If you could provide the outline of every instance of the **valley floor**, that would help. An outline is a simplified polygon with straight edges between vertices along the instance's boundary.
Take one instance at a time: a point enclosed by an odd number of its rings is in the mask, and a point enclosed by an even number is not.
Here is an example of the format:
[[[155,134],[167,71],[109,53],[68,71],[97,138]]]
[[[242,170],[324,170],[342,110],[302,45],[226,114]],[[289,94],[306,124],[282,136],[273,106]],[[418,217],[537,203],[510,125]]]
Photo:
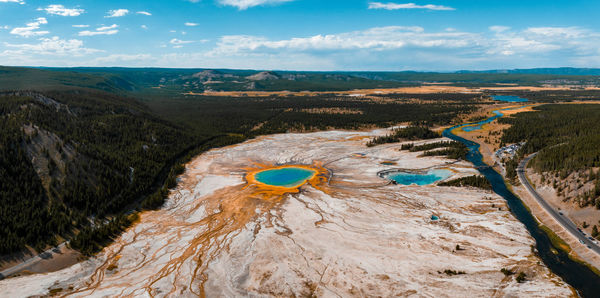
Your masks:
[[[572,295],[570,287],[549,271],[532,251],[533,240],[522,224],[513,217],[502,198],[493,193],[470,188],[392,185],[378,176],[377,172],[391,168],[408,169],[448,168],[455,173],[450,179],[478,174],[468,162],[457,162],[439,157],[418,157],[419,152],[399,151],[400,143],[366,148],[365,143],[371,136],[384,134],[383,130],[362,132],[326,132],[264,136],[238,145],[212,150],[192,159],[163,209],[142,213],[140,222],[126,232],[96,257],[54,273],[18,277],[0,281],[0,293],[12,297],[58,293],[79,297],[98,296],[266,296],[409,296],[466,297],[533,296],[564,297]],[[281,164],[309,164],[320,172],[320,177],[292,192],[245,183],[245,174],[250,171]],[[519,272],[526,273],[526,281],[520,284],[514,279]],[[507,276],[500,271],[504,268],[517,274]],[[431,220],[432,215],[440,220]]]

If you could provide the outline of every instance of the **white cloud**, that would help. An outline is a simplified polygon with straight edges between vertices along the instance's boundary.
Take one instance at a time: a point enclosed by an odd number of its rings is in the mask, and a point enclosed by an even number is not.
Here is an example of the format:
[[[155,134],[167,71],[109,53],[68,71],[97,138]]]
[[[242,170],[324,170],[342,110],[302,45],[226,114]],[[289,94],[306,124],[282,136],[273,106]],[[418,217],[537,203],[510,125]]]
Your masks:
[[[93,31],[85,30],[87,31],[82,31],[77,35],[82,36],[88,36],[105,35],[113,35],[118,33],[118,30],[100,31]]]
[[[84,11],[83,9],[75,8],[70,9],[66,8],[62,5],[52,4],[53,5],[49,5],[45,8],[39,8],[36,10],[41,11],[45,11],[49,14],[53,15],[68,16],[78,16],[85,12]]]
[[[200,24],[191,22],[187,22],[186,21],[185,26],[192,27],[197,26]]]
[[[219,2],[223,5],[233,6],[238,8],[240,10],[244,10],[248,8],[263,5],[280,4],[278,3],[290,2],[294,0],[219,0]]]
[[[88,49],[76,41],[42,38],[37,44],[7,45],[3,53],[0,47],[0,64],[39,65],[57,66],[76,65],[103,66],[109,65],[132,66],[243,68],[307,70],[436,70],[553,67],[569,65],[580,67],[600,67],[600,32],[578,27],[534,27],[517,29],[501,26],[494,26],[471,32],[444,28],[432,31],[416,26],[411,27],[392,26],[369,28],[363,30],[282,38],[270,38],[266,36],[238,35],[226,35],[210,44],[200,45],[206,41],[180,35],[180,31],[157,46],[169,54],[136,55],[124,54],[97,57],[102,54],[88,56],[81,53],[92,53],[98,50]],[[87,31],[82,36],[105,34],[115,34],[119,27],[109,23]],[[51,59],[39,53],[54,53]]]
[[[114,24],[113,25],[107,26],[98,27],[96,30],[99,31],[104,31],[112,29],[114,29],[118,28],[118,25]]]
[[[88,28],[89,26],[90,25],[79,24],[75,24],[77,25],[72,25],[72,27],[77,28]]]
[[[402,4],[390,2],[391,3],[371,2],[369,4],[369,9],[383,9],[388,10],[411,9],[421,9],[434,10],[447,11],[454,10],[456,9],[451,7],[440,5],[435,5],[431,4],[423,5],[418,5],[414,3],[406,3]]]
[[[150,12],[144,11],[139,11],[135,13],[148,16],[152,16],[152,14]]]
[[[93,61],[93,64],[98,65],[104,65],[104,66],[108,63],[124,62],[141,61],[143,62],[152,59],[152,56],[149,54],[113,54],[108,56],[95,58]]]
[[[493,41],[494,47],[491,47],[485,52],[491,55],[499,53],[503,55],[526,54],[536,53],[541,55],[545,52],[553,51],[561,49],[561,45],[553,43],[548,43],[538,40],[512,34],[507,34],[499,37]]]
[[[25,4],[25,2],[21,0],[0,0],[0,3],[12,3]]]
[[[114,24],[110,26],[103,26],[96,28],[96,31],[91,31],[87,30],[79,32],[78,36],[86,36],[107,35],[113,35],[119,32],[120,31],[115,28],[118,28],[118,25]]]
[[[149,29],[148,28],[147,25],[142,25],[139,27],[145,30]]]
[[[489,29],[491,31],[499,33],[512,29],[509,27],[505,26],[501,26],[495,25],[497,26],[490,26]]]
[[[383,50],[397,49],[406,47],[439,48],[456,48],[473,46],[478,38],[476,34],[452,31],[436,33],[426,33],[423,28],[415,26],[411,27],[395,26],[371,28],[367,30],[327,35],[317,35],[310,37],[300,37],[283,40],[269,40],[265,38],[253,36],[223,36],[215,50],[219,52],[239,52],[269,50],[315,51],[330,51],[360,49]]]
[[[174,48],[179,48],[183,47],[184,44],[189,44],[195,42],[193,41],[180,40],[175,38],[173,39],[171,39],[169,43],[173,45]]]
[[[34,44],[16,44],[4,43],[5,47],[14,49],[16,50],[9,50],[4,52],[4,54],[22,55],[29,54],[52,55],[72,55],[79,56],[87,54],[99,52],[99,50],[85,48],[82,41],[77,39],[63,40],[56,36],[51,38],[40,38],[40,43]]]
[[[578,62],[585,60],[580,57],[596,57],[600,55],[600,33],[573,27],[535,27],[522,30],[514,30],[507,27],[497,27],[481,33],[453,30],[427,31],[420,27],[408,27],[390,26],[350,32],[283,39],[270,39],[262,36],[240,35],[222,36],[214,48],[204,53],[206,58],[212,61],[239,61],[241,67],[249,67],[247,60],[262,61],[270,65],[280,61],[284,66],[291,57],[303,57],[307,60],[305,65],[314,65],[314,69],[325,70],[320,64],[325,60],[331,62],[323,65],[337,65],[327,69],[385,69],[390,70],[407,69],[448,70],[476,68],[521,67],[551,67],[557,64],[568,65],[569,61]]]
[[[531,28],[525,29],[525,33],[540,35],[540,36],[553,37],[577,38],[582,37],[587,31],[577,27],[535,27]]]
[[[600,35],[578,27],[531,27],[521,31],[510,31],[509,27],[493,26],[501,28],[489,28],[496,33],[492,43],[495,45],[485,52],[489,54],[514,55],[520,55],[533,54],[542,55],[556,51],[563,50],[570,51],[575,55],[585,54],[600,46]]]
[[[172,44],[186,44],[194,42],[192,41],[187,41],[181,40],[174,38],[175,39],[171,39],[170,42]]]
[[[128,14],[129,12],[129,10],[127,9],[115,9],[117,10],[112,10],[108,11],[108,15],[104,17],[106,18],[121,17],[122,17]]]
[[[44,25],[48,23],[46,19],[46,18],[41,17],[36,19],[35,20],[35,21],[26,24],[26,27],[17,27],[13,29],[10,33],[16,35],[18,35],[24,37],[28,37],[35,36],[44,35],[49,33],[49,31],[35,31],[39,29],[40,29],[40,25]]]

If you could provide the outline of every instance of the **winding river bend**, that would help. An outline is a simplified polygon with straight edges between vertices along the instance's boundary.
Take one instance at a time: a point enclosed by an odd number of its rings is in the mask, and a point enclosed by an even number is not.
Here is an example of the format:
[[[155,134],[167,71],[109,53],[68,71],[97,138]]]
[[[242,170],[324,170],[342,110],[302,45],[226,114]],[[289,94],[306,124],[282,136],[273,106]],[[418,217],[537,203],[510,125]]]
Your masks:
[[[484,123],[488,123],[504,115],[499,111],[495,111],[495,115],[485,120],[475,123],[468,123],[455,126],[447,129],[443,131],[443,136],[461,142],[467,146],[469,150],[467,155],[467,159],[476,166],[480,173],[486,177],[492,185],[495,192],[506,200],[512,212],[518,220],[522,222],[536,242],[536,248],[540,257],[551,270],[576,289],[582,297],[596,297],[600,291],[600,276],[597,275],[587,267],[570,259],[567,253],[559,249],[554,249],[558,254],[553,253],[553,246],[547,234],[540,229],[537,222],[533,216],[526,208],[521,200],[508,189],[502,176],[491,167],[483,162],[483,158],[479,150],[480,145],[476,143],[453,134],[451,131],[457,128],[479,126]]]

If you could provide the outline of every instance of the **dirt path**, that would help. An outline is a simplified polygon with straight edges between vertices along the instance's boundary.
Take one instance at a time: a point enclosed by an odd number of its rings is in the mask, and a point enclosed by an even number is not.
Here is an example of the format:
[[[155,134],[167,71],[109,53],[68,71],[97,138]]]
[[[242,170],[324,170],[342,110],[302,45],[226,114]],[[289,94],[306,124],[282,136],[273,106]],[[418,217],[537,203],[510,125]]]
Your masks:
[[[43,273],[56,271],[65,268],[78,262],[81,256],[81,254],[67,247],[66,243],[63,243],[58,246],[54,247],[36,255],[32,256],[13,266],[0,271],[0,280],[16,274],[27,273]]]

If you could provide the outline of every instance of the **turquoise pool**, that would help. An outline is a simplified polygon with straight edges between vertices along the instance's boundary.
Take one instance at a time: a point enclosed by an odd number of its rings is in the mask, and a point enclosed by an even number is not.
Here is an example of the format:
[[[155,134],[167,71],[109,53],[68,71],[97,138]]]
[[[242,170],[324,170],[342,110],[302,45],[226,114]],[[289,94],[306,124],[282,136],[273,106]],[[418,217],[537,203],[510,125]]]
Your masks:
[[[450,170],[438,169],[430,170],[424,173],[402,172],[392,172],[385,175],[384,177],[390,180],[392,180],[399,184],[406,185],[410,185],[414,184],[419,185],[427,185],[432,184],[438,181],[446,179],[451,176],[452,176],[452,172]]]
[[[529,99],[518,97],[520,96],[515,96],[497,95],[493,95],[491,96],[493,100],[508,102],[527,102],[528,100]]]
[[[273,186],[284,187],[294,187],[298,186],[302,184],[307,180],[311,178],[316,172],[316,171],[308,169],[296,167],[287,167],[283,168],[261,171],[263,172],[258,172],[255,176],[256,181],[269,185]]]

